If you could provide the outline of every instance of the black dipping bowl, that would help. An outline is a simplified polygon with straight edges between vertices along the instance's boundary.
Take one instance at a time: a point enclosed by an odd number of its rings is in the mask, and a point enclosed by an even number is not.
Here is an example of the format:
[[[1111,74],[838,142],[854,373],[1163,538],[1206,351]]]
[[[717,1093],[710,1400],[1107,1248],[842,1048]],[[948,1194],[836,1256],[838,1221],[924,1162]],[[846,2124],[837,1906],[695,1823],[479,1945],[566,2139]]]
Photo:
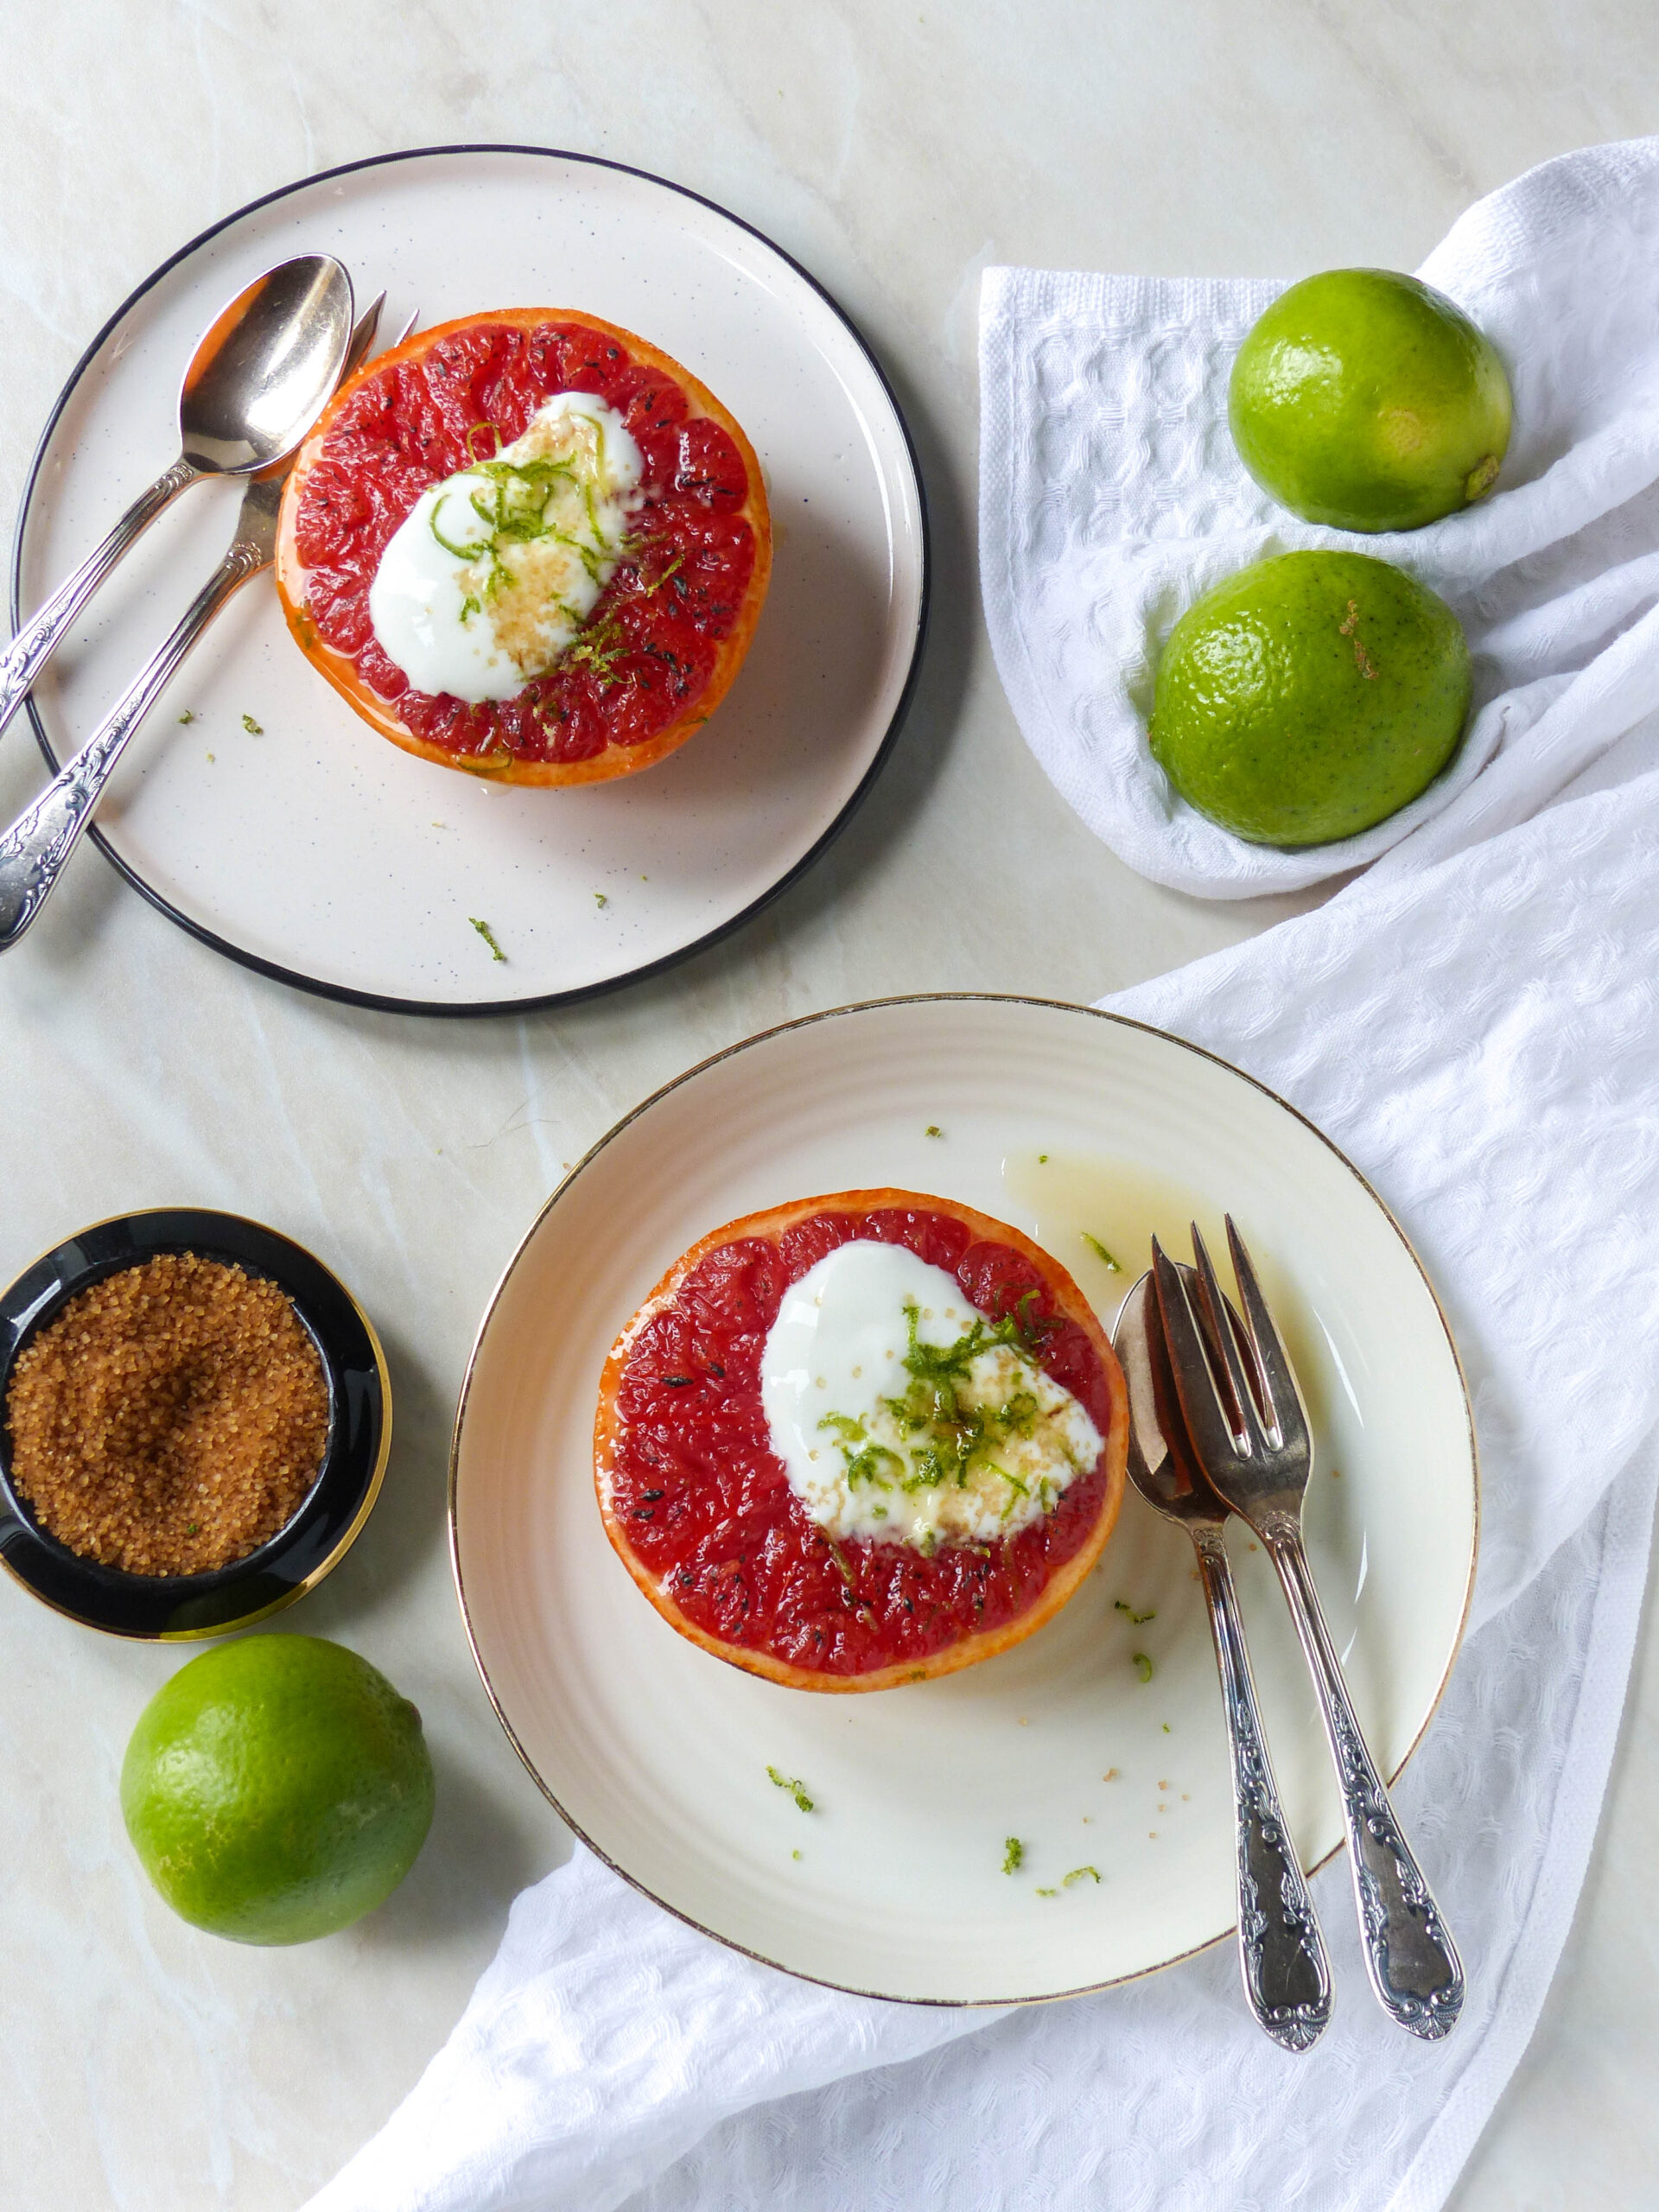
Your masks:
[[[339,1280],[310,1253],[270,1227],[234,1215],[191,1209],[158,1209],[98,1223],[44,1255],[0,1296],[0,1563],[43,1603],[85,1624],[114,1634],[151,1640],[188,1640],[220,1636],[276,1611],[319,1583],[346,1552],[365,1522],[380,1487],[391,1436],[389,1379],[381,1345],[370,1320]],[[286,1526],[256,1551],[222,1568],[192,1576],[145,1577],[102,1565],[71,1551],[42,1528],[11,1485],[10,1434],[3,1414],[17,1352],[77,1294],[112,1274],[166,1252],[185,1252],[238,1266],[248,1274],[270,1280],[287,1294],[320,1351],[330,1395],[330,1422],[322,1466],[310,1490]]]

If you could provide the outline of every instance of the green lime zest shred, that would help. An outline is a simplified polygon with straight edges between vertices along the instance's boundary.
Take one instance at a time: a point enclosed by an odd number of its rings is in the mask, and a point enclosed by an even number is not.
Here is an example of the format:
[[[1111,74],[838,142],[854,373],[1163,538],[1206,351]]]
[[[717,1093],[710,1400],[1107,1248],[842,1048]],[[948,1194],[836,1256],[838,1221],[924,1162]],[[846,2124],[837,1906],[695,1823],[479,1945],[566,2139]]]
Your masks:
[[[1136,1626],[1149,1623],[1156,1618],[1155,1611],[1136,1611],[1125,1601],[1121,1599],[1114,1601],[1114,1609],[1124,1615],[1130,1624]]]
[[[983,1468],[1008,1485],[1003,1521],[1031,1491],[1027,1482],[999,1464],[995,1455],[1003,1439],[1030,1436],[1042,1408],[1034,1393],[1017,1387],[1001,1405],[969,1403],[967,1393],[973,1363],[982,1353],[1007,1346],[1030,1369],[1051,1320],[1030,1314],[1034,1291],[1021,1298],[1017,1311],[994,1322],[977,1316],[969,1329],[948,1345],[930,1344],[919,1338],[920,1310],[912,1300],[905,1303],[908,1342],[902,1363],[908,1378],[904,1395],[882,1399],[882,1408],[908,1443],[906,1458],[871,1439],[864,1423],[845,1414],[830,1413],[817,1425],[837,1434],[849,1489],[862,1484],[886,1492],[896,1485],[906,1493],[944,1486],[965,1487],[971,1474]],[[1038,1495],[1046,1511],[1057,1492],[1046,1478]]]
[[[1063,1878],[1062,1886],[1068,1888],[1077,1882],[1086,1878],[1093,1880],[1098,1885],[1102,1878],[1097,1870],[1091,1865],[1085,1865],[1071,1870]]]
[[[627,641],[615,612],[609,611],[598,620],[583,628],[563,658],[567,664],[587,668],[601,685],[608,689],[620,680],[615,672],[615,664],[627,651]]]
[[[790,1793],[797,1807],[804,1812],[810,1813],[815,1809],[814,1802],[807,1793],[801,1779],[785,1777],[775,1766],[768,1764],[766,1768],[768,1777],[778,1787]]]
[[[1005,1875],[1012,1875],[1021,1866],[1025,1853],[1024,1843],[1017,1837],[1010,1836],[1006,1839],[1005,1855],[1001,1870]]]
[[[470,562],[484,549],[476,544],[463,544],[456,543],[445,537],[439,525],[439,517],[445,501],[439,499],[434,503],[429,517],[429,526],[432,535],[442,549],[456,559]]]
[[[1143,1684],[1151,1681],[1154,1671],[1153,1663],[1149,1656],[1141,1651],[1132,1655],[1132,1661],[1140,1680]]]
[[[654,596],[683,565],[685,555],[682,552],[675,555],[654,581],[642,587],[643,595],[648,597]]]
[[[262,736],[264,733],[263,728],[251,714],[245,712],[241,718],[243,728],[247,734],[255,736]]]
[[[470,925],[486,943],[494,961],[505,963],[507,957],[501,949],[489,924],[480,918],[467,917]]]
[[[1090,1232],[1082,1231],[1082,1239],[1096,1257],[1110,1272],[1122,1273],[1120,1264],[1102,1242]]]

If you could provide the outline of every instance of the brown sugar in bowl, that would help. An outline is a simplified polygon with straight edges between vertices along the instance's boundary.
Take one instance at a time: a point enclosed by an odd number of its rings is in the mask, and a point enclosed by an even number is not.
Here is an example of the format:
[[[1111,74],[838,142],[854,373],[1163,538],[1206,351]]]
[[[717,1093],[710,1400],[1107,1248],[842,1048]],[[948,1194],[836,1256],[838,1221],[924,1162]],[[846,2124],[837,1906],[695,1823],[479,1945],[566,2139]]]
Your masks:
[[[254,1220],[195,1209],[167,1209],[100,1222],[43,1255],[0,1296],[0,1564],[45,1603],[88,1625],[125,1636],[172,1640],[219,1635],[279,1610],[321,1580],[356,1538],[378,1495],[390,1445],[390,1393],[384,1355],[371,1322],[338,1279],[303,1247]]]

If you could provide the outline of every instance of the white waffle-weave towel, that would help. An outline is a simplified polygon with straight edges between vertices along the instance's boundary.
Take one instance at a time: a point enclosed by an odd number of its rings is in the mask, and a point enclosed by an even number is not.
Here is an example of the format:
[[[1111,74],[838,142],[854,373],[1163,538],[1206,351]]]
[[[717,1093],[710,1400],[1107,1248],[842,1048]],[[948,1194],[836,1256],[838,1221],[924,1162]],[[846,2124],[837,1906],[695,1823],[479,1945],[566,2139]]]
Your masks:
[[[984,606],[1001,679],[1025,738],[1058,789],[1094,831],[1141,874],[1188,893],[1229,899],[1305,887],[1363,865],[1409,836],[1434,857],[1525,817],[1659,703],[1659,321],[1652,277],[1659,261],[1659,137],[1589,149],[1542,165],[1470,209],[1417,272],[1467,311],[1499,348],[1515,389],[1516,431],[1497,491],[1483,504],[1417,532],[1360,537],[1302,524],[1268,499],[1239,463],[1226,424],[1227,378],[1240,340],[1281,284],[1255,281],[1167,280],[998,267],[984,272],[981,310],[981,569]],[[1175,620],[1203,592],[1245,563],[1278,551],[1342,544],[1397,563],[1446,597],[1464,621],[1474,658],[1476,714],[1459,755],[1427,792],[1388,821],[1342,843],[1294,852],[1244,843],[1179,800],[1147,747],[1155,662]]]
[[[1469,794],[1322,911],[1112,1001],[1235,1059],[1320,1122],[1383,1192],[1422,1253],[1451,1310],[1474,1391],[1485,1485],[1477,1623],[1436,1723],[1398,1793],[1472,1974],[1465,2019],[1449,2044],[1426,2048],[1391,2031],[1366,1998],[1340,1864],[1319,1878],[1340,1995],[1337,2020],[1308,2058],[1281,2055],[1249,2023],[1225,1948],[1118,1993],[995,2018],[838,1998],[729,1955],[658,1912],[584,1853],[518,1899],[501,1948],[450,2040],[384,2129],[315,2200],[311,2212],[752,2212],[949,2204],[954,2212],[1437,2212],[1531,2032],[1580,1890],[1617,1732],[1641,1604],[1658,1468],[1659,1371],[1645,1355],[1659,1324],[1659,722],[1636,727],[1637,647],[1613,645],[1582,676],[1551,676],[1548,774],[1509,742]],[[1541,199],[1573,207],[1654,176],[1654,148],[1612,149],[1579,186],[1545,185]],[[1586,550],[1581,594],[1609,608],[1602,634],[1634,636],[1630,579],[1602,582]],[[1594,358],[1582,365],[1611,423],[1623,412]],[[1508,235],[1503,194],[1468,219]]]
[[[949,2203],[954,2212],[1435,2212],[1530,2035],[1579,1893],[1611,1755],[1642,1597],[1656,1480],[1659,1314],[1659,768],[1580,797],[1421,873],[1367,875],[1325,908],[1115,1001],[1236,1060],[1321,1122],[1394,1205],[1447,1301],[1474,1392],[1485,1484],[1476,1630],[1399,1799],[1471,1968],[1469,2007],[1448,2044],[1423,2047],[1389,2027],[1366,1995],[1341,1865],[1319,1878],[1340,2001],[1332,2029],[1306,2058],[1280,2054],[1248,2020],[1227,1947],[1125,1990],[1000,2018],[843,1999],[728,1954],[650,1905],[585,1854],[518,1899],[502,1948],[450,2041],[384,2130],[315,2201],[310,2212],[598,2212],[637,2197],[636,2212],[823,2212]],[[1659,757],[1659,730],[1620,750]]]

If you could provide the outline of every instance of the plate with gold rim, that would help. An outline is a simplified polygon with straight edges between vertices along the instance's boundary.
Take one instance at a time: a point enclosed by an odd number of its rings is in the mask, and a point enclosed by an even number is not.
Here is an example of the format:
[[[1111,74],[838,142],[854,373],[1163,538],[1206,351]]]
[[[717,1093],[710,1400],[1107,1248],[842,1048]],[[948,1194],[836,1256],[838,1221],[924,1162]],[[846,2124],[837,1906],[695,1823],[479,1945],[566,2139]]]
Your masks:
[[[669,760],[619,781],[560,791],[508,787],[402,753],[359,719],[293,645],[269,579],[258,577],[229,605],[165,692],[111,781],[92,832],[106,855],[142,894],[197,938],[256,970],[340,1001],[408,1013],[486,1014],[575,1000],[662,969],[737,927],[814,863],[869,789],[898,733],[919,667],[929,592],[925,496],[906,425],[873,352],[830,296],[782,250],[735,216],[671,182],[590,156],[538,148],[461,145],[393,154],[299,181],[226,218],[147,277],[92,344],[54,408],[25,487],[13,556],[13,622],[36,607],[176,450],[178,381],[202,328],[253,275],[301,250],[333,251],[351,269],[360,300],[387,289],[386,331],[518,306],[585,313],[638,333],[686,365],[730,408],[760,454],[774,524],[772,583],[746,663],[709,724]],[[77,749],[198,589],[232,538],[240,491],[230,482],[196,485],[162,517],[94,599],[29,701],[37,738],[54,767]]]
[[[1248,1076],[1166,1033],[1082,1007],[1020,999],[942,995],[857,1005],[760,1033],[686,1073],[620,1122],[556,1191],[510,1263],[481,1322],[458,1411],[450,1474],[451,1553],[467,1630],[491,1700],[528,1769],[571,1827],[637,1886],[720,1941],[799,1975],[863,1993],[912,2002],[1004,2004],[1080,1993],[1157,1969],[1229,1935],[1235,1917],[1232,1797],[1215,1662],[1188,1540],[1131,1493],[1097,1568],[1056,1619],[1014,1649],[954,1675],[852,1698],[791,1690],[726,1666],[677,1636],[640,1594],[607,1541],[593,1491],[591,1426],[601,1367],[616,1333],[678,1253],[721,1223],[815,1192],[887,1185],[938,1193],[1014,1224],[1063,1260],[1109,1327],[1155,1231],[1175,1242],[1230,1209],[1258,1259],[1310,1404],[1318,1457],[1306,1516],[1309,1550],[1361,1718],[1390,1777],[1410,1758],[1445,1688],[1463,1632],[1476,1555],[1478,1487],[1471,1414],[1455,1348],[1432,1285],[1380,1197],[1319,1130]],[[1270,1744],[1300,1855],[1312,1867],[1341,1846],[1341,1815],[1311,1689],[1268,1563],[1238,1522],[1229,1535]],[[810,1813],[768,1771],[804,1782]]]

